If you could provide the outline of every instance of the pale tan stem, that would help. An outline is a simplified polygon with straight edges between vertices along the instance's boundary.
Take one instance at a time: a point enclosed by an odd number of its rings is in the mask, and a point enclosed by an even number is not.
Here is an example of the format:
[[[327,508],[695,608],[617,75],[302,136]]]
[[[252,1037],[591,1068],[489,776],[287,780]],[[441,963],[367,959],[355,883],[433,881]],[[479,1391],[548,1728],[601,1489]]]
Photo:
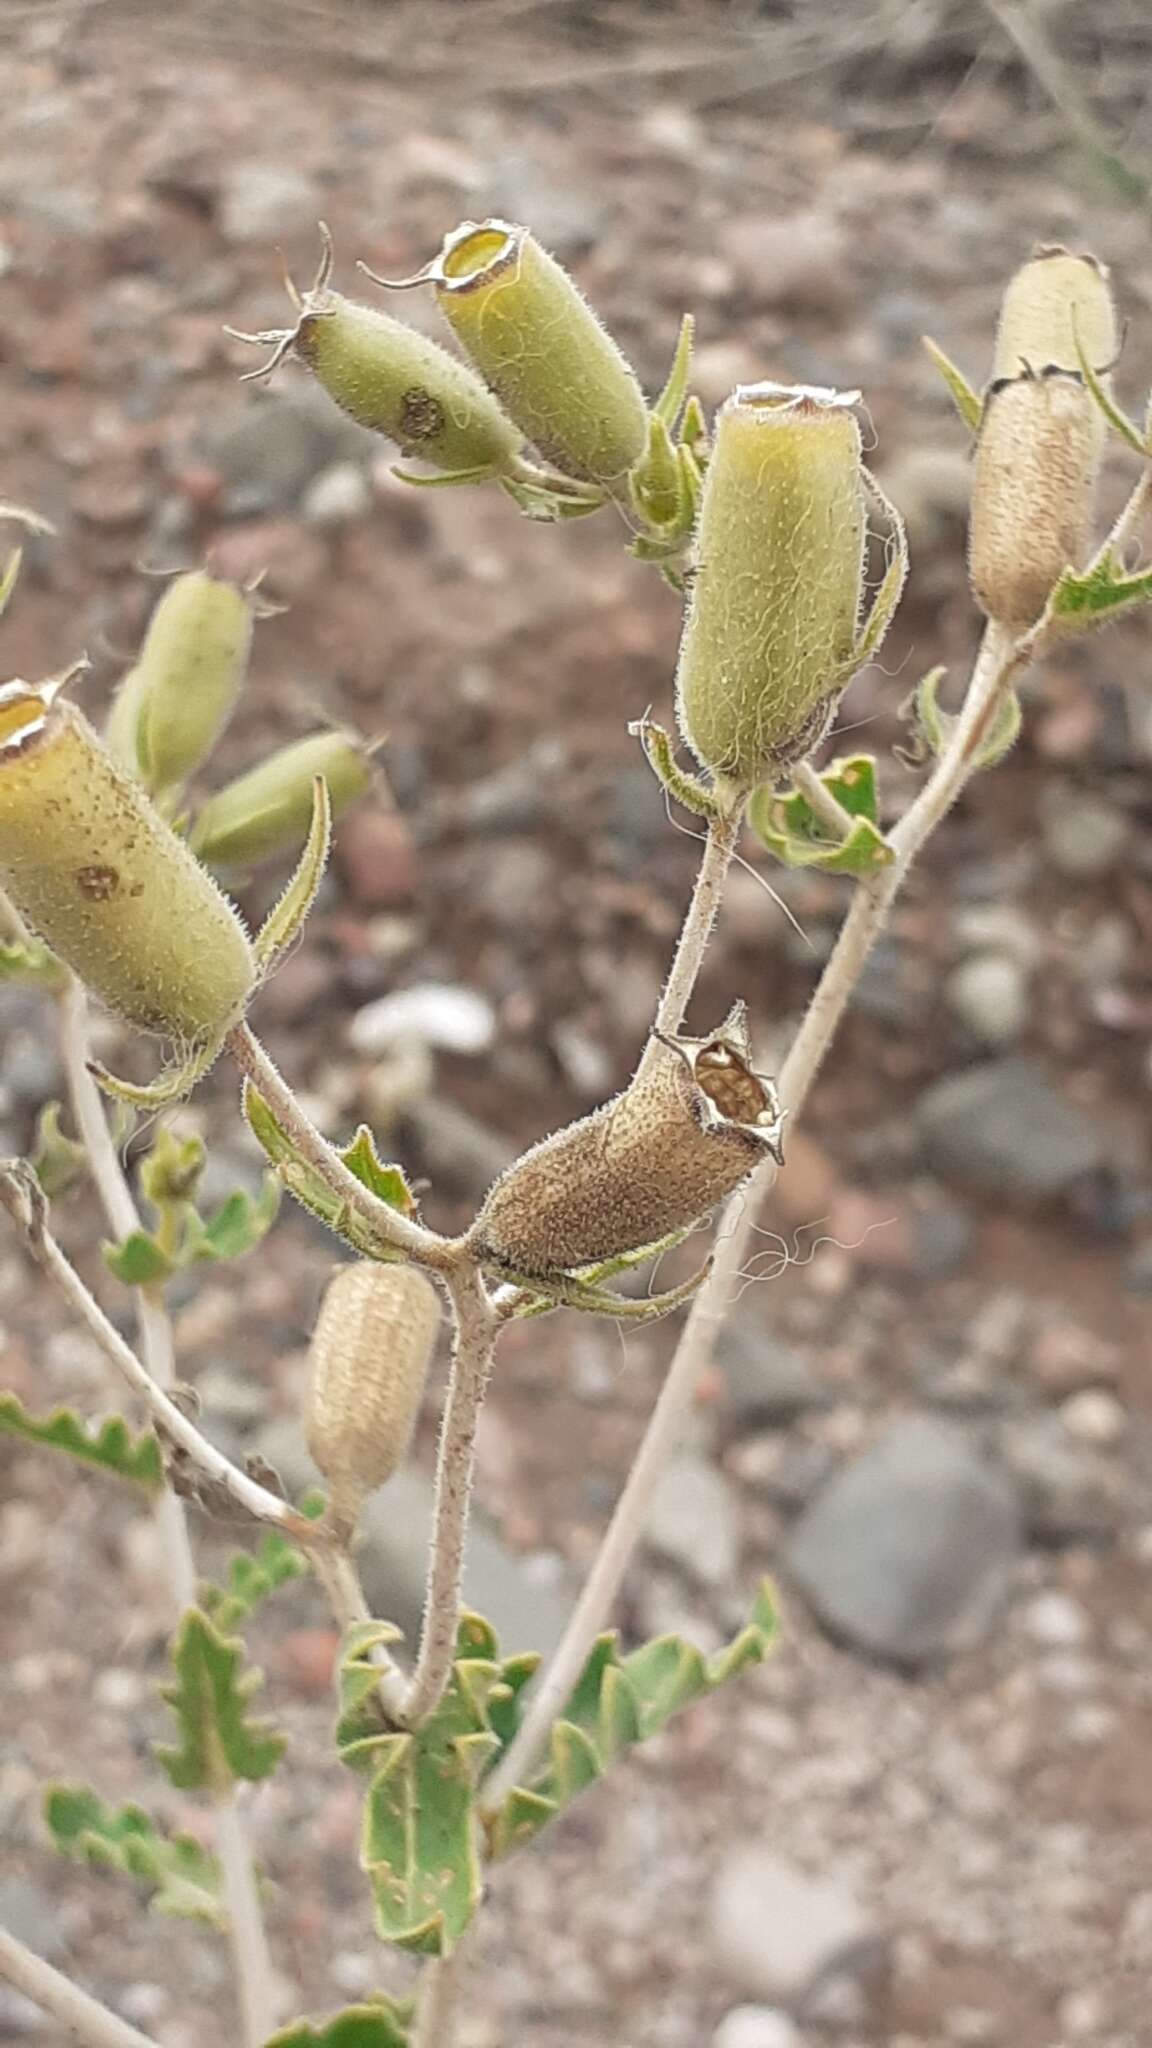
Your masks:
[[[8,1932],[0,1928],[0,1977],[59,2022],[70,2037],[92,2048],[156,2048],[156,2043],[89,1995]]]
[[[836,841],[840,842],[848,837],[858,822],[839,802],[826,786],[809,761],[795,763],[790,772],[795,787],[804,798],[810,809],[822,822]]]
[[[684,1421],[742,1270],[759,1198],[774,1177],[775,1167],[768,1161],[729,1204],[717,1235],[712,1270],[695,1298],[643,1440],[582,1593],[561,1642],[532,1697],[518,1735],[484,1786],[484,1806],[491,1812],[514,1785],[528,1778],[607,1618],[644,1530],[656,1484],[683,1431]],[[1016,643],[991,624],[986,631],[961,711],[944,754],[910,811],[889,836],[896,860],[859,882],[840,934],[778,1080],[781,1104],[795,1113],[801,1107],[865,963],[912,862],[973,771],[984,735],[1012,678],[1030,660],[1039,642],[1033,634]]]
[[[723,893],[744,809],[742,799],[710,822],[692,895],[655,1018],[655,1029],[668,1035],[679,1031],[696,982]]]
[[[314,1567],[325,1589],[342,1634],[373,1619],[353,1560],[346,1551],[335,1549],[329,1552],[318,1552],[313,1559]],[[387,1718],[398,1725],[402,1722],[407,1681],[383,1644],[376,1646],[372,1654],[380,1674],[378,1692]]]
[[[416,2014],[411,2048],[451,2048],[456,2036],[456,2023],[459,2015],[462,1980],[474,1934],[475,1922],[449,1956],[425,1961],[418,1981]]]
[[[404,1724],[415,1727],[437,1707],[451,1675],[456,1649],[465,1548],[474,1473],[476,1432],[501,1319],[494,1313],[479,1273],[471,1265],[461,1268],[448,1280],[455,1320],[455,1338],[438,1452],[430,1563],[419,1652],[403,1711]]]
[[[236,1791],[215,1804],[215,1845],[223,1876],[229,1935],[241,2017],[243,2048],[262,2048],[277,2022],[275,1980],[252,1854]]]

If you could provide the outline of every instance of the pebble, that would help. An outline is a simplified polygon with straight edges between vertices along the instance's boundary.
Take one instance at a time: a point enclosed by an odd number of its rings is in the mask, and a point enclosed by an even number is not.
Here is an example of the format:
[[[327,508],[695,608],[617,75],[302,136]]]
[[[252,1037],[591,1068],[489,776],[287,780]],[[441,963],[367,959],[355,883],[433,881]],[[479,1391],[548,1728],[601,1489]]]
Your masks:
[[[220,228],[228,241],[242,243],[261,243],[314,226],[323,208],[315,181],[304,173],[281,164],[253,162],[234,162],[229,167],[220,193],[219,210]]]
[[[758,212],[733,216],[724,224],[719,237],[719,252],[730,265],[740,294],[756,309],[778,308],[839,317],[847,310],[853,295],[850,254],[843,232],[827,215],[809,212],[784,221]]]
[[[351,1047],[367,1057],[383,1053],[399,1039],[417,1039],[432,1047],[460,1054],[478,1055],[489,1048],[495,1036],[496,1018],[490,1001],[476,991],[454,984],[424,983],[397,990],[361,1008],[351,1019],[348,1035]]]
[[[735,1576],[739,1554],[739,1518],[735,1495],[724,1475],[707,1459],[693,1452],[682,1452],[668,1464],[658,1484],[650,1506],[645,1532],[647,1545],[700,1583],[714,1587],[728,1584]]]
[[[360,465],[351,461],[340,461],[323,470],[309,485],[302,500],[301,514],[308,523],[321,527],[338,527],[352,523],[366,515],[373,506],[374,496],[368,476]]]
[[[1045,849],[1051,862],[1063,875],[1076,880],[1089,880],[1107,873],[1118,861],[1131,831],[1126,814],[1093,793],[1062,782],[1046,784],[1041,796],[1041,817]]]
[[[1027,1024],[1030,1010],[1028,978],[1017,961],[1006,954],[987,952],[973,955],[954,969],[944,983],[945,998],[954,1016],[982,1043],[992,1046],[1007,1044],[1019,1038]]]
[[[963,1429],[944,1421],[911,1415],[898,1418],[867,1448],[840,1469],[816,1495],[792,1529],[786,1553],[789,1572],[824,1624],[858,1648],[908,1668],[971,1645],[983,1635],[1002,1597],[1019,1550],[1020,1516],[1013,1488],[972,1446]]]
[[[733,2009],[725,2015],[713,2034],[711,2048],[802,2048],[801,2038],[793,2021],[786,2013],[771,2007],[744,2005]]]
[[[822,1978],[864,1959],[879,1939],[873,1922],[851,1890],[834,1875],[812,1876],[764,1844],[748,1842],[728,1850],[715,1879],[710,1896],[709,1917],[714,1945],[733,1982],[748,1993],[794,2007],[801,2005]]]
[[[340,822],[336,836],[335,853],[336,866],[355,905],[366,910],[396,909],[410,903],[417,891],[419,871],[417,853],[410,828],[401,813],[369,804],[356,806]]]
[[[1083,1608],[1072,1597],[1058,1589],[1050,1589],[1039,1594],[1029,1601],[1022,1614],[1023,1625],[1032,1641],[1046,1648],[1065,1649],[1077,1647],[1084,1643],[1088,1634],[1088,1621]]]
[[[1062,1194],[1100,1165],[1104,1151],[1102,1134],[1090,1118],[1064,1096],[1038,1061],[1024,1055],[1012,1055],[983,1063],[937,1081],[920,1095],[914,1114],[930,1164],[943,1175],[978,1184],[997,1194],[1040,1201]]]
[[[1124,1436],[1127,1426],[1126,1411],[1116,1396],[1102,1388],[1085,1388],[1069,1397],[1060,1407],[1060,1416],[1066,1430],[1080,1442],[1104,1446],[1116,1444]]]
[[[833,1389],[816,1375],[808,1357],[778,1339],[750,1316],[727,1321],[716,1340],[715,1357],[724,1374],[726,1385],[726,1416],[739,1428],[758,1423],[786,1424],[807,1411],[831,1405]]]
[[[1059,1414],[1045,1412],[1006,1421],[997,1433],[1001,1459],[1020,1487],[1027,1533],[1041,1543],[1104,1542],[1114,1537],[1126,1513],[1124,1474],[1098,1448],[1070,1436]]]

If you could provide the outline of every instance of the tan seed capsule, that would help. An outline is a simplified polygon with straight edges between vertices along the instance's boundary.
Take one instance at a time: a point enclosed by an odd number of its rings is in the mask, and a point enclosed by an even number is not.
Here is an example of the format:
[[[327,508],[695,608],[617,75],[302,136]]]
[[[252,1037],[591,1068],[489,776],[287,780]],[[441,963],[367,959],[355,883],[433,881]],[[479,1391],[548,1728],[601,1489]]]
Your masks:
[[[139,784],[115,763],[79,709],[57,695],[58,682],[32,686],[16,680],[0,688],[0,884],[29,926],[111,1010],[142,1029],[196,1044],[216,1039],[241,1015],[256,980],[252,952],[240,918],[209,875],[156,810]]]
[[[645,452],[648,430],[647,409],[636,375],[569,275],[523,226],[492,220],[463,223],[448,236],[427,275],[435,286],[438,302],[457,339],[510,416],[545,459],[572,477],[609,484],[625,476]]]
[[[1043,376],[1027,373],[990,389],[986,397],[975,455],[969,533],[969,571],[974,595],[987,616],[1015,633],[1029,628],[1040,616],[1063,571],[1082,566],[1091,547],[1091,528],[1106,427],[1097,405],[1078,374],[1054,370]]]
[[[350,1534],[366,1496],[392,1476],[407,1455],[440,1325],[441,1305],[434,1285],[417,1268],[364,1262],[340,1267],[327,1287],[310,1347],[311,1378],[306,1411],[306,1435],[310,1453],[329,1485],[329,1518],[335,1525]]]
[[[1076,341],[1093,370],[1102,375],[1111,367],[1118,349],[1117,323],[1107,268],[1091,255],[1074,255],[1061,246],[1041,246],[1008,283],[1000,309],[992,376],[993,384],[1029,369],[1036,374],[1053,368],[1074,372],[1080,367]]]
[[[532,1148],[494,1184],[471,1230],[471,1246],[479,1259],[511,1274],[544,1281],[649,1246],[703,1218],[740,1185],[766,1154],[780,1161],[782,1116],[772,1083],[752,1070],[743,1005],[708,1039],[652,1039],[629,1086],[611,1102]]]

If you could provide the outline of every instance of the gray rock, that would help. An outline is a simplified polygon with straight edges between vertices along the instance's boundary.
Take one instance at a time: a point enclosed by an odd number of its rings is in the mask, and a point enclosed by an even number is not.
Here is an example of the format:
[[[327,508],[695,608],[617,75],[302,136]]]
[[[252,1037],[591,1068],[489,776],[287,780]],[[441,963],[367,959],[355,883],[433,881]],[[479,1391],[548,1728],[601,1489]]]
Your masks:
[[[998,1445],[1001,1458],[1020,1488],[1027,1533],[1039,1543],[1109,1542],[1126,1518],[1127,1504],[1124,1476],[1114,1461],[1094,1446],[1071,1438],[1059,1416],[1046,1412],[1005,1422],[1000,1429]]]
[[[792,1577],[828,1628],[862,1650],[904,1666],[915,1666],[978,1641],[1005,1591],[1020,1542],[1019,1508],[1011,1486],[979,1457],[962,1429],[942,1421],[907,1415],[892,1423],[880,1438],[840,1470],[811,1502],[791,1531],[786,1554]]]
[[[1065,784],[1048,784],[1042,793],[1041,808],[1045,848],[1050,862],[1063,874],[1074,879],[1090,879],[1104,874],[1118,861],[1130,832],[1129,820],[1124,813],[1094,794]]]
[[[315,181],[302,172],[279,163],[235,162],[229,167],[220,195],[219,213],[221,230],[229,242],[262,243],[278,236],[314,227],[322,206]]]
[[[739,1552],[739,1519],[735,1496],[728,1482],[712,1463],[695,1452],[683,1452],[671,1461],[660,1480],[650,1507],[646,1531],[647,1545],[701,1583],[711,1586],[725,1586],[735,1575]]]
[[[366,515],[371,509],[374,501],[370,482],[364,469],[358,462],[343,460],[329,466],[313,479],[305,494],[301,508],[303,517],[311,524],[322,527],[337,527],[352,523]]]
[[[723,2018],[712,2036],[711,2048],[802,2048],[801,2038],[793,2021],[787,2014],[777,2009],[763,2006],[742,2005],[729,2011]]]
[[[770,1331],[748,1317],[727,1322],[716,1341],[715,1358],[724,1371],[727,1387],[726,1414],[738,1427],[757,1423],[786,1424],[807,1411],[828,1406],[833,1398],[833,1389],[816,1375],[807,1357],[775,1338]]]
[[[932,1166],[946,1178],[952,1177],[1019,1198],[1037,1200],[1058,1196],[1100,1164],[1104,1150],[1102,1136],[1095,1124],[1056,1088],[1039,1062],[1019,1054],[979,1065],[936,1082],[920,1096],[915,1113],[925,1150]]]
[[[66,1949],[67,1943],[58,1908],[40,1885],[30,1878],[14,1874],[0,1879],[0,1925],[46,1961],[56,1958]]]
[[[426,1580],[433,1497],[432,1476],[409,1465],[371,1498],[364,1514],[357,1565],[372,1614],[395,1621],[412,1645],[418,1632]],[[547,1655],[559,1642],[571,1605],[554,1573],[541,1567],[550,1561],[529,1559],[510,1551],[479,1513],[473,1513],[463,1591],[466,1602],[491,1621],[506,1652],[533,1649]],[[261,1433],[257,1446],[294,1494],[323,1483],[306,1451],[300,1426],[292,1419],[279,1419]]]
[[[981,1042],[991,1046],[1007,1044],[1019,1038],[1027,1023],[1029,1014],[1029,989],[1027,975],[1016,960],[1002,952],[977,953],[959,964],[946,979],[945,996],[953,1015]]]
[[[301,391],[250,398],[226,415],[205,437],[202,453],[223,478],[222,509],[233,518],[294,510],[312,482],[340,462],[363,456],[371,436],[340,412],[320,390],[306,387]]]
[[[709,1912],[713,1943],[732,1980],[745,1992],[796,2008],[812,1995],[823,1979],[867,1962],[876,1954],[878,1930],[853,1893],[833,1876],[813,1877],[761,1843],[749,1842],[729,1850],[712,1887]]]

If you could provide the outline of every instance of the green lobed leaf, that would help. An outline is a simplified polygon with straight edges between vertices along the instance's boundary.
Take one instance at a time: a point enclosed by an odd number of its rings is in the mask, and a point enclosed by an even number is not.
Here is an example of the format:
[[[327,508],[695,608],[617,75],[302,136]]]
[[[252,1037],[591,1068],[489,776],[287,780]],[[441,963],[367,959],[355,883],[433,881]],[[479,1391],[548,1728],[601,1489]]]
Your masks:
[[[1088,626],[1152,599],[1152,568],[1129,575],[1124,572],[1117,558],[1111,551],[1107,551],[1084,573],[1066,570],[1057,584],[1049,602],[1049,612],[1053,619],[1076,626]]]
[[[31,1415],[14,1394],[0,1391],[0,1430],[65,1454],[82,1463],[110,1473],[155,1493],[164,1483],[164,1465],[159,1440],[150,1429],[135,1434],[121,1416],[111,1416],[98,1423],[85,1423],[71,1410],[62,1407],[43,1418]]]
[[[271,974],[299,935],[316,898],[326,867],[331,844],[332,824],[332,803],[324,776],[317,775],[313,782],[313,810],[308,836],[295,870],[284,891],[253,942],[253,951],[263,980]]]
[[[306,2020],[298,2021],[279,2031],[267,2041],[264,2048],[408,2048],[409,2036],[407,2021],[412,2014],[409,2001],[382,2000],[344,2009],[327,2021],[314,2024]]]
[[[133,1232],[119,1244],[105,1243],[102,1250],[106,1265],[116,1278],[128,1286],[145,1287],[164,1284],[176,1270],[176,1264],[152,1233],[142,1229]]]
[[[616,1634],[606,1634],[597,1641],[563,1715],[553,1725],[546,1768],[526,1786],[516,1787],[489,1821],[489,1844],[492,1857],[500,1857],[527,1843],[637,1743],[656,1735],[680,1709],[725,1684],[747,1667],[763,1660],[772,1645],[776,1628],[775,1606],[769,1582],[761,1585],[748,1626],[726,1648],[707,1659],[696,1647],[673,1635],[657,1638],[621,1660]]]
[[[67,1136],[60,1128],[61,1106],[56,1100],[44,1104],[38,1116],[34,1141],[29,1154],[30,1162],[46,1198],[51,1202],[67,1191],[81,1175],[87,1162],[87,1154],[84,1146]]]
[[[306,1208],[361,1255],[381,1261],[402,1260],[403,1254],[385,1244],[378,1234],[331,1189],[321,1175],[300,1154],[258,1091],[246,1080],[243,1092],[243,1110],[250,1127],[276,1170],[281,1183]],[[376,1171],[385,1176],[394,1170],[410,1205],[414,1201],[399,1169],[388,1169],[381,1166],[372,1148]],[[356,1153],[359,1134],[350,1147],[362,1166],[366,1163],[363,1149]],[[353,1173],[358,1170],[343,1154]],[[398,1200],[390,1206],[402,1207]]]
[[[265,1719],[248,1719],[249,1700],[262,1681],[259,1671],[242,1669],[243,1646],[238,1639],[225,1635],[204,1612],[194,1607],[186,1613],[170,1650],[176,1673],[175,1683],[160,1690],[178,1722],[180,1741],[176,1746],[155,1746],[155,1756],[173,1784],[180,1790],[198,1789],[217,1796],[226,1794],[236,1779],[259,1780],[271,1774],[283,1754],[286,1740]]]
[[[535,1668],[535,1658],[522,1657],[500,1662],[494,1632],[481,1617],[467,1613],[461,1616],[453,1675],[440,1706],[416,1731],[399,1733],[385,1722],[379,1702],[373,1650],[396,1640],[398,1632],[386,1624],[369,1624],[352,1632],[340,1669],[341,1712],[336,1741],[344,1762],[370,1775],[365,1800],[361,1860],[373,1887],[378,1935],[406,1950],[429,1955],[449,1954],[469,1923],[482,1895],[482,1847],[475,1794],[483,1771],[515,1729],[515,1697]]]
[[[789,867],[814,867],[829,872],[861,875],[890,864],[894,856],[877,823],[878,809],[875,760],[867,755],[859,755],[833,762],[819,777],[827,790],[855,821],[852,831],[837,844],[799,790],[780,793],[767,784],[756,791],[748,803],[748,823],[767,849]]]
[[[256,1553],[238,1552],[229,1560],[225,1583],[202,1582],[199,1591],[200,1605],[220,1634],[232,1634],[240,1624],[248,1619],[259,1604],[282,1586],[308,1574],[311,1567],[303,1554],[275,1529],[267,1529]]]
[[[265,1176],[261,1193],[255,1200],[244,1191],[237,1191],[226,1199],[212,1217],[206,1220],[196,1219],[197,1227],[190,1232],[186,1252],[187,1257],[197,1260],[223,1261],[243,1256],[263,1239],[277,1216],[281,1198],[281,1183],[273,1173]]]
[[[215,1859],[186,1833],[168,1834],[143,1809],[130,1804],[114,1809],[89,1788],[80,1784],[57,1783],[46,1788],[43,1813],[56,1850],[72,1859],[124,1872],[152,1889],[151,1906],[161,1913],[204,1920],[221,1929],[226,1925],[221,1873]]]
[[[405,1215],[411,1215],[416,1207],[415,1198],[400,1167],[382,1162],[377,1152],[373,1134],[367,1124],[360,1124],[350,1144],[339,1152],[339,1156],[344,1164],[362,1184],[387,1205]]]

